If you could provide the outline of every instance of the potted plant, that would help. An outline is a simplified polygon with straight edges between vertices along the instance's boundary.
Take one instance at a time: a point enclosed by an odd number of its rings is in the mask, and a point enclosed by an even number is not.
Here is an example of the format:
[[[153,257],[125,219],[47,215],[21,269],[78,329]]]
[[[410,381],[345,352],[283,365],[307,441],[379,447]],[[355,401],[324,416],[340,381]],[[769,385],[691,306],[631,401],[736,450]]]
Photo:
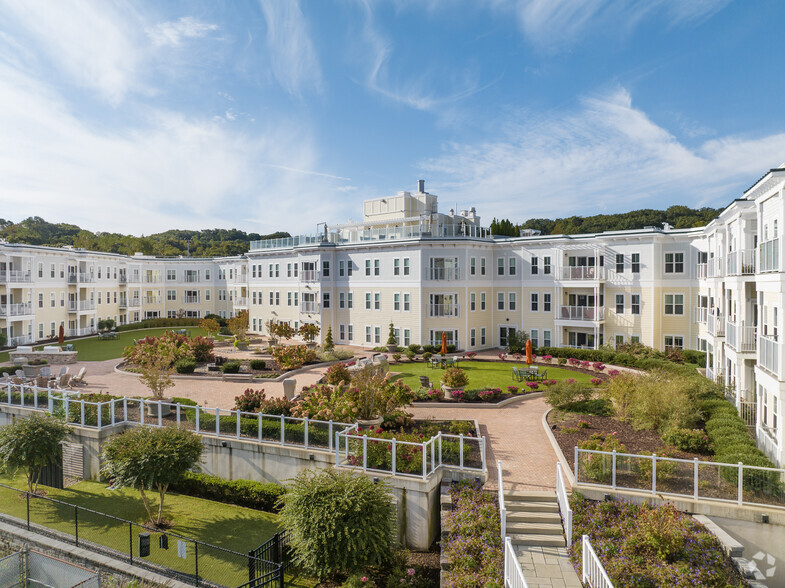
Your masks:
[[[456,367],[450,367],[445,370],[441,378],[442,388],[449,397],[458,397],[457,392],[462,392],[464,387],[468,384],[468,377],[463,369]]]
[[[356,420],[358,425],[362,427],[381,425],[385,416],[407,405],[413,400],[414,396],[410,388],[398,380],[394,380],[389,372],[378,366],[370,365],[354,373],[351,382],[351,386],[346,392],[347,397],[351,400],[356,407]]]
[[[320,327],[313,323],[303,323],[298,330],[298,334],[303,337],[306,342],[306,346],[310,349],[314,348],[317,344],[313,341],[320,334]]]
[[[397,352],[398,341],[395,334],[394,325],[392,322],[389,325],[389,330],[387,342],[387,349],[390,354]]]

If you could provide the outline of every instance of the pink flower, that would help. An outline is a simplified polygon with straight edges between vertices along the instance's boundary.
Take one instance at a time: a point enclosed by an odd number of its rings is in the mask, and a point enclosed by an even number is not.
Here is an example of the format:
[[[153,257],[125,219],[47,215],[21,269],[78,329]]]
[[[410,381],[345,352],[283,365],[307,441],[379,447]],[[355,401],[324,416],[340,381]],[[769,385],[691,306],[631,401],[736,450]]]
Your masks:
[[[407,574],[411,576],[412,576],[416,573],[415,572],[414,568],[410,568],[407,570]]]
[[[361,581],[364,582],[368,582],[369,580],[369,578],[365,576],[363,576],[362,578],[361,576]]]

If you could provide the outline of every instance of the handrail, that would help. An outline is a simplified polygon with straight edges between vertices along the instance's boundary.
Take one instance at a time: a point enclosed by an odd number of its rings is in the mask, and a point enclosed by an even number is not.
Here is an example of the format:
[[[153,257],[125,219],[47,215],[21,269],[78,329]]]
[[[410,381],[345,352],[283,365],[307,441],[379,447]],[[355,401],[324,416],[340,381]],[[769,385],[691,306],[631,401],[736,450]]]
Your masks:
[[[582,582],[591,588],[614,588],[600,560],[597,556],[589,540],[588,535],[582,535]]]
[[[498,496],[498,500],[500,513],[501,527],[501,537],[504,542],[506,536],[506,518],[507,512],[505,504],[503,484],[502,461],[498,459],[497,464]]]
[[[569,500],[567,496],[566,488],[564,481],[562,467],[562,462],[557,462],[557,480],[556,491],[557,499],[563,523],[566,542],[566,546],[569,548],[572,542],[572,524],[573,512],[569,504]]]
[[[504,540],[504,584],[505,588],[529,588],[525,578],[519,561],[518,560],[510,538],[506,537]]]

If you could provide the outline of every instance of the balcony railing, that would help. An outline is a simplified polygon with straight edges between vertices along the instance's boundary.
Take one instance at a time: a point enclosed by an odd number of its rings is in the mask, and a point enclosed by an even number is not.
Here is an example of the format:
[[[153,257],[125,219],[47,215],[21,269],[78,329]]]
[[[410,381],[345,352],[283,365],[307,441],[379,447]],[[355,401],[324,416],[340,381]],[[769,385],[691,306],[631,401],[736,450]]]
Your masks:
[[[74,284],[78,282],[78,275],[75,273],[69,273],[67,277],[67,280],[69,284]]]
[[[721,337],[725,336],[725,319],[723,315],[713,314],[709,313],[707,316],[707,330],[710,335],[717,337]]]
[[[301,270],[299,278],[303,282],[314,282],[319,281],[319,270]]]
[[[91,311],[96,309],[96,305],[95,301],[85,300],[79,300],[79,311]]]
[[[730,252],[727,257],[727,275],[731,276],[738,275],[751,275],[755,274],[756,258],[756,252],[752,249],[747,249]]]
[[[183,303],[188,304],[199,304],[200,302],[200,297],[198,296],[183,296]]]
[[[138,273],[137,274],[133,274],[128,278],[128,282],[131,283],[140,283],[140,277]]]
[[[244,297],[240,297],[242,298],[235,298],[234,302],[234,306],[237,307],[244,307],[248,306],[248,298]]]
[[[68,336],[70,337],[81,336],[85,336],[93,334],[96,330],[92,328],[86,327],[87,328],[68,329]]]
[[[459,304],[451,304],[429,304],[429,317],[459,317]]]
[[[779,342],[771,338],[763,336],[758,336],[758,355],[757,362],[760,366],[776,376],[779,375],[780,346]]]
[[[604,320],[604,307],[584,306],[561,306],[560,308],[559,319],[564,320],[593,321],[597,321]]]
[[[159,274],[145,274],[144,277],[144,283],[158,283],[162,282],[162,276]]]
[[[162,297],[158,296],[148,296],[142,298],[142,302],[146,305],[150,305],[161,304],[162,302]]]
[[[95,280],[94,275],[90,273],[85,272],[81,272],[77,275],[79,275],[79,282],[82,283],[93,283]]]
[[[707,277],[712,278],[722,277],[724,274],[723,257],[715,257],[709,259],[707,265]]]
[[[120,274],[118,278],[118,282],[121,284],[126,284],[128,280],[127,281],[127,276],[124,274]]]
[[[0,316],[4,316],[6,317],[10,316],[33,315],[33,310],[32,303],[17,303],[13,304],[8,304],[0,305]]]
[[[573,267],[561,267],[561,280],[604,280],[604,267],[594,266],[575,266]]]
[[[185,277],[185,282],[189,283],[193,283],[200,282],[201,280],[199,275],[192,275],[186,274]]]
[[[30,335],[20,335],[22,336],[10,337],[8,340],[8,345],[12,347],[33,343],[35,339]]]
[[[701,323],[705,324],[707,321],[708,311],[708,307],[695,307],[695,320],[697,323]]]
[[[760,243],[758,247],[759,259],[759,272],[763,273],[768,272],[775,272],[779,271],[779,238]]]
[[[726,327],[726,344],[738,352],[754,352],[756,349],[756,327],[752,326],[746,326],[743,324],[736,324],[727,320]]]
[[[32,282],[32,275],[30,271],[20,270],[4,270],[0,272],[0,282],[27,283]]]
[[[300,302],[300,311],[303,313],[320,313],[320,302]]]
[[[432,280],[447,281],[460,279],[460,273],[459,268],[430,268],[429,277]]]
[[[707,263],[698,263],[697,266],[697,278],[699,279],[703,279],[707,277]]]
[[[133,297],[135,298],[131,298],[127,299],[127,306],[132,308],[139,307],[140,305],[140,298],[138,297]]]

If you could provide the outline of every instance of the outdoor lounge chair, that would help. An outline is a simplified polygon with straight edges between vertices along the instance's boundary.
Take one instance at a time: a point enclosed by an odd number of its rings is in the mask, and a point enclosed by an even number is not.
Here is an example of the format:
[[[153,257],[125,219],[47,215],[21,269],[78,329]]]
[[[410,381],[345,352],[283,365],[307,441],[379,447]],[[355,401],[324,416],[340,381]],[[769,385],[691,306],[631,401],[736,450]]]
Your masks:
[[[82,367],[76,376],[71,379],[69,383],[70,387],[81,385],[86,385],[84,377],[86,372],[86,368]]]
[[[58,388],[63,389],[69,387],[69,382],[71,377],[70,374],[66,373],[60,376],[58,380]]]
[[[62,375],[68,374],[69,370],[69,367],[67,366],[62,366],[60,369],[58,376],[59,377],[64,376]]]
[[[430,367],[432,368],[437,367],[441,367],[441,359],[440,359],[436,357],[432,357],[429,362]]]

